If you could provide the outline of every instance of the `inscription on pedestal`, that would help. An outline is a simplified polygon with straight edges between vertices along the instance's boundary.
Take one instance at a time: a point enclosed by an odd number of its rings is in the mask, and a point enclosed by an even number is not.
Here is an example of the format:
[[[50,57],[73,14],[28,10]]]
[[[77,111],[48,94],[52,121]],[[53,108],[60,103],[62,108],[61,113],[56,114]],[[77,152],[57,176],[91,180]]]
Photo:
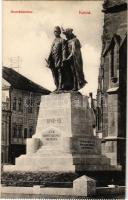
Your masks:
[[[95,145],[95,141],[85,140],[81,139],[83,140],[79,140],[79,147],[81,150],[88,149],[86,150],[90,149],[88,150],[93,149],[94,149]]]
[[[44,119],[46,118],[43,119],[42,117],[42,122],[45,126],[48,125],[46,126],[55,125],[61,125],[62,124],[64,120],[61,118],[50,118]]]
[[[60,145],[61,141],[61,138],[62,134],[57,129],[53,127],[54,128],[50,127],[52,128],[46,129],[47,130],[43,131],[42,136],[42,141],[44,146],[59,145]]]
[[[74,148],[75,152],[84,153],[100,153],[100,147],[99,149],[100,145],[100,141],[94,138],[95,137],[91,138],[92,137],[88,138],[86,138],[80,137],[82,138],[77,137],[75,139],[74,137],[72,143],[73,147],[73,150]]]

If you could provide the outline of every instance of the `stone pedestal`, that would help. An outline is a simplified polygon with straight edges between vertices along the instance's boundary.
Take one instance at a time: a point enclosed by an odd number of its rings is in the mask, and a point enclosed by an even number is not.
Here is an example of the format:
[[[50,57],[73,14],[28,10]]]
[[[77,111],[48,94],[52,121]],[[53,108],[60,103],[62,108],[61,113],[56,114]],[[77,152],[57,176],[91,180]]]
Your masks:
[[[45,96],[42,96],[39,112],[37,127],[35,135],[31,139],[27,139],[27,154],[23,155],[16,159],[16,166],[5,166],[3,171],[32,171],[55,172],[72,172],[81,171],[102,170],[106,170],[110,169],[109,159],[101,155],[101,141],[97,137],[93,135],[92,121],[90,109],[88,105],[88,98],[76,92],[77,93],[69,93],[53,94]]]

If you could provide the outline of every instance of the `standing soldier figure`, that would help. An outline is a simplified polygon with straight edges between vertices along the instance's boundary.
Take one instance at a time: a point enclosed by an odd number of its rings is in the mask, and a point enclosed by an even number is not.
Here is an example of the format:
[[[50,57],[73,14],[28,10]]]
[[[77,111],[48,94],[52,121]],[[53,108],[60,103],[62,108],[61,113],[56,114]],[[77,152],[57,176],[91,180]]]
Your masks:
[[[47,61],[48,63],[48,67],[51,69],[53,76],[56,87],[56,90],[54,91],[59,91],[63,89],[63,85],[62,81],[63,77],[62,76],[62,70],[63,64],[62,60],[64,59],[65,52],[64,54],[65,44],[65,40],[60,37],[61,31],[60,27],[58,26],[57,25],[54,29],[54,32],[55,38],[52,44],[50,54]]]

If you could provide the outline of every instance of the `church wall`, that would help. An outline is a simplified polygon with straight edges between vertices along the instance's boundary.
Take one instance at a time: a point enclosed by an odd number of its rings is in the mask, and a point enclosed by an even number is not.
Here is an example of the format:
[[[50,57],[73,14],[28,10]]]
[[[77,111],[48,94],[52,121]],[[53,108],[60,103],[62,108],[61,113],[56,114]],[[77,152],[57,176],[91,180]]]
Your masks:
[[[123,47],[122,42],[124,41],[127,28],[126,20],[127,16],[126,5],[125,6],[126,1],[120,0],[115,1],[113,0],[104,1],[104,21],[102,41],[102,45],[101,64],[100,69],[103,68],[103,74],[99,80],[99,86],[97,95],[102,94],[99,99],[99,95],[97,99],[99,106],[101,103],[101,107],[100,107],[102,115],[101,114],[103,140],[102,145],[102,151],[105,155],[111,159],[111,164],[116,166],[121,164],[124,168],[125,162],[125,148],[126,126],[126,73],[127,75],[126,68],[127,68],[126,61],[126,41]],[[114,45],[114,56],[113,60],[114,64],[114,75],[112,75],[111,55],[112,45]]]

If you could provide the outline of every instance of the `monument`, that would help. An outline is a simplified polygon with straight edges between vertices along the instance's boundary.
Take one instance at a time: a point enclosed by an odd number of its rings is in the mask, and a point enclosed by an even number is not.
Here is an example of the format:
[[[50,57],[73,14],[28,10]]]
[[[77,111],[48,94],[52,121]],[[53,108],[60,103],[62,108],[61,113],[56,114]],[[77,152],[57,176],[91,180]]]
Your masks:
[[[109,159],[101,155],[101,148],[100,139],[93,135],[93,127],[91,121],[91,113],[89,109],[87,97],[82,95],[77,91],[84,86],[86,82],[84,77],[83,68],[83,64],[81,52],[81,46],[79,41],[73,33],[73,29],[69,28],[65,30],[63,28],[63,32],[66,36],[67,41],[60,37],[61,31],[60,27],[56,26],[54,30],[55,39],[54,39],[49,56],[47,62],[49,66],[52,71],[56,86],[55,92],[50,95],[42,96],[41,101],[36,131],[35,135],[31,139],[27,139],[27,151],[26,155],[23,155],[16,159],[16,165],[12,166],[5,166],[4,169],[6,171],[10,170],[13,171],[18,170],[22,171],[65,172],[74,172],[95,170],[99,170],[108,169],[109,165]],[[66,76],[65,71],[70,69],[70,73]],[[68,78],[68,88],[66,84]],[[19,167],[22,165],[22,168]]]
[[[80,42],[72,32],[72,29],[67,29],[63,31],[67,39],[65,42],[60,38],[60,29],[56,27],[54,31],[56,38],[53,43],[50,55],[47,62],[52,70],[55,79],[56,89],[51,95],[42,96],[39,109],[39,113],[36,131],[32,138],[27,139],[27,144],[26,142],[27,150],[26,155],[22,155],[16,159],[15,165],[4,165],[4,172],[29,172],[54,173],[76,173],[98,171],[111,171],[115,170],[115,166],[110,166],[110,159],[101,154],[101,141],[98,137],[93,135],[93,127],[90,108],[88,102],[88,97],[81,94],[78,90],[82,88],[86,83],[83,72],[82,58],[80,48]],[[84,177],[77,182],[85,180],[88,186],[92,184],[92,180],[90,178]],[[78,185],[76,180],[73,185]],[[68,76],[65,75],[68,69]],[[82,194],[84,194],[82,190]]]

